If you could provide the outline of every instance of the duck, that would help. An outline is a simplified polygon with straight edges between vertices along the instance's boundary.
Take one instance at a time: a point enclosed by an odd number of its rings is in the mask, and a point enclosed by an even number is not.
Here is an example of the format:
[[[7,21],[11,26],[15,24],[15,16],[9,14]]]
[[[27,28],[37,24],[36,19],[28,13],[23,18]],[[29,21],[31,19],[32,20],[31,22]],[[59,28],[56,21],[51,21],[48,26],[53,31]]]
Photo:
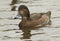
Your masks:
[[[21,21],[18,26],[20,27],[18,28],[23,27],[21,28],[25,27],[23,28],[28,27],[34,27],[47,25],[51,25],[51,11],[49,11],[45,13],[36,13],[30,14],[30,12],[27,6],[25,5],[20,5],[18,9],[18,12],[17,16],[19,16],[14,18],[14,19],[18,19],[18,17],[21,17]]]

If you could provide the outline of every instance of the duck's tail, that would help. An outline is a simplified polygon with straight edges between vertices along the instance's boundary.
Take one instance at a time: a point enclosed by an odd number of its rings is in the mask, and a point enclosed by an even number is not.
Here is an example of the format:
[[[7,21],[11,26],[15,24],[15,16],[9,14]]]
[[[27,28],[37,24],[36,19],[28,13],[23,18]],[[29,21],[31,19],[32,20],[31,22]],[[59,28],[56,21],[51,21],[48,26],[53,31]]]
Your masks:
[[[48,11],[47,14],[48,18],[49,16],[49,20],[48,24],[51,25],[51,11]]]
[[[48,11],[47,14],[49,17],[50,19],[51,17],[51,11]]]

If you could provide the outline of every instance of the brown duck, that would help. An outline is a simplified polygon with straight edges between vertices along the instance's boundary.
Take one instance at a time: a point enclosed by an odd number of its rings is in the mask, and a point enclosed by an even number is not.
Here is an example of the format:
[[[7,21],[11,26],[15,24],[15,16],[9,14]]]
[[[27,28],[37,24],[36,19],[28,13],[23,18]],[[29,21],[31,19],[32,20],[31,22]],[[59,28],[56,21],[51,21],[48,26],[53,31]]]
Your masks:
[[[17,19],[20,15],[22,18],[20,24],[19,22],[19,27],[37,27],[39,24],[39,26],[50,25],[51,23],[51,19],[50,21],[51,15],[51,11],[49,11],[45,13],[36,13],[30,14],[29,9],[28,10],[27,6],[23,5],[20,5],[18,9],[18,13],[17,16],[19,16],[14,18]]]

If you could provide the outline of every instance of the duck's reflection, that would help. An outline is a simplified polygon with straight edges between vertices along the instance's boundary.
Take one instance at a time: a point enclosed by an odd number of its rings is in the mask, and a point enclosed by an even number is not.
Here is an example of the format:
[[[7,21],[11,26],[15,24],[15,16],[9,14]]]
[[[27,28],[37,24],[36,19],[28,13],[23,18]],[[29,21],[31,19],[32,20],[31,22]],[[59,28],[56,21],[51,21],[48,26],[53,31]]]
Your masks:
[[[30,39],[31,35],[31,29],[27,27],[23,28],[20,29],[24,32],[23,33],[22,35],[23,35],[22,39]]]
[[[28,39],[25,41],[32,41],[31,38],[31,36],[39,34],[46,34],[44,32],[40,33],[31,34],[31,30],[37,30],[42,27],[45,27],[43,26],[39,27],[41,26],[37,27],[32,27],[28,28],[30,27],[21,28],[19,29],[23,31],[23,34],[22,35],[24,36],[19,39]],[[41,30],[43,30],[42,28]]]
[[[23,34],[23,39],[30,39],[31,34],[29,33],[32,32],[28,29],[23,30],[24,33]]]
[[[23,35],[22,33],[23,37],[20,39],[30,39],[32,35],[31,32],[31,30],[36,30],[41,27],[26,27],[22,28],[22,27],[19,29],[23,31]]]

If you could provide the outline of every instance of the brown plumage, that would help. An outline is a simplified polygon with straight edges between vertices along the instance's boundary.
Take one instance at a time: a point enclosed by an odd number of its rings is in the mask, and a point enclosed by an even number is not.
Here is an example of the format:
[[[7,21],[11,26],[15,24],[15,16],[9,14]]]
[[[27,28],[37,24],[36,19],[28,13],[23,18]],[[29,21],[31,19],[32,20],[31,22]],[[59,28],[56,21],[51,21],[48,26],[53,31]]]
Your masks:
[[[39,14],[35,13],[30,15],[29,8],[28,10],[27,6],[23,5],[20,5],[18,9],[18,14],[21,15],[22,19],[23,20],[19,23],[19,27],[35,27],[39,25],[42,26],[48,24],[50,24],[51,20],[50,21],[51,15],[51,11],[49,11],[45,13],[37,13]]]

